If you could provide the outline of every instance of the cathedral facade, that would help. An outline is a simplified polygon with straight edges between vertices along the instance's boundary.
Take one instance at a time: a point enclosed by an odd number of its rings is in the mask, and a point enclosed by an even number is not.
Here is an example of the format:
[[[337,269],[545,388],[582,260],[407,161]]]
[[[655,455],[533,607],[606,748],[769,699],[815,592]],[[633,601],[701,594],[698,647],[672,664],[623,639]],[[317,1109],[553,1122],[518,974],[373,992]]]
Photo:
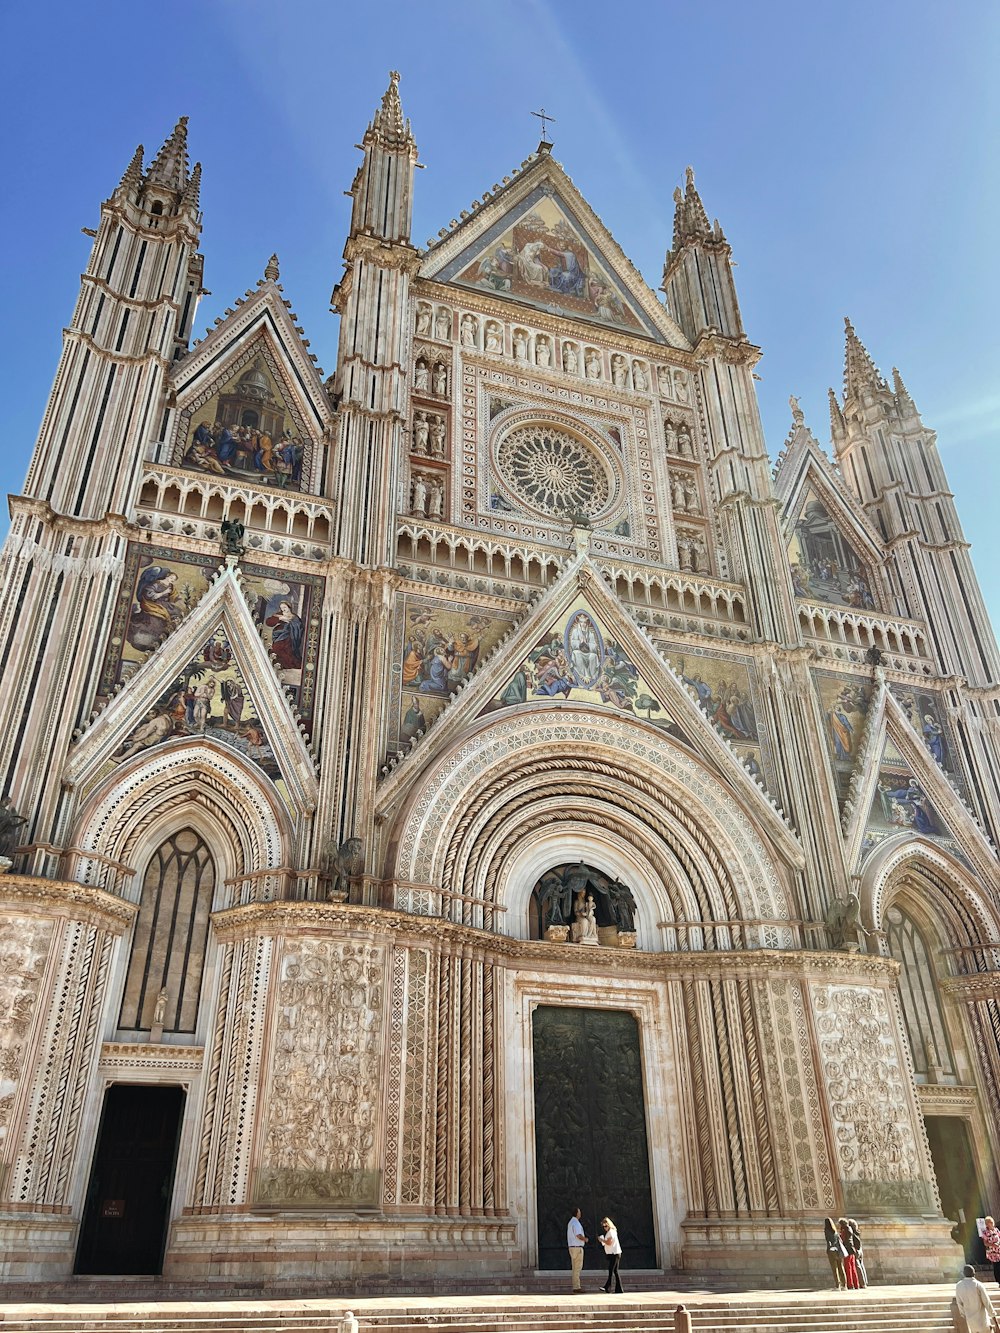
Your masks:
[[[974,1217],[1000,1205],[1000,662],[938,451],[898,373],[885,380],[848,324],[843,395],[831,394],[832,459],[792,403],[792,429],[772,470],[754,398],[758,349],[744,332],[726,237],[706,213],[689,170],[658,295],[649,288],[545,144],[422,249],[410,240],[416,146],[393,77],[364,136],[340,283],[338,365],[325,379],[281,290],[277,258],[201,342],[191,338],[202,278],[198,184],[183,120],[149,164],[140,147],[102,211],[31,464],[2,555],[0,894],[0,1270],[8,1279],[155,1271],[192,1282],[520,1274],[566,1266],[566,1218],[616,1218],[629,1267],[828,1279],[822,1217],[857,1217],[874,1277],[947,1276],[975,1244]]]

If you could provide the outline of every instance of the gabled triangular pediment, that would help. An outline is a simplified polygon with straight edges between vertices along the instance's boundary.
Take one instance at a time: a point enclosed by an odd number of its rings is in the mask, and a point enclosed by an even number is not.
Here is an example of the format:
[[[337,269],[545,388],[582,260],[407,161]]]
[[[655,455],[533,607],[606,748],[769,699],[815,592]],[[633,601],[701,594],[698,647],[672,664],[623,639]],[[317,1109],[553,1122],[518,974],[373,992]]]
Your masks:
[[[492,195],[490,201],[428,251],[419,270],[421,277],[507,298],[554,315],[578,319],[615,330],[645,336],[674,347],[688,349],[688,341],[558,163],[546,153],[538,153],[516,179]]]
[[[332,410],[322,380],[276,282],[268,279],[239,303],[176,367],[171,377],[176,409],[166,460],[173,465],[254,486],[309,492],[315,489],[321,469],[321,455],[332,421]]]
[[[782,509],[788,556],[795,594],[807,600],[864,611],[885,610],[888,604],[881,571],[883,550],[865,515],[810,432],[801,426],[795,433],[780,469],[776,491]]]
[[[766,831],[790,864],[801,864],[802,850],[784,818],[717,727],[707,718],[690,690],[614,596],[585,552],[581,552],[444,708],[428,733],[388,773],[379,789],[378,806],[388,812],[428,764],[485,720],[506,715],[513,719],[539,709],[564,709],[570,726],[574,710],[607,710],[665,734],[708,766]]]
[[[995,874],[995,855],[989,841],[954,785],[937,762],[924,737],[919,736],[883,679],[871,706],[845,812],[846,851],[848,864],[856,873],[877,850],[921,838],[968,865],[987,874]]]
[[[237,752],[272,782],[292,814],[303,814],[315,808],[317,789],[314,761],[249,608],[236,564],[224,568],[192,612],[151,654],[85,730],[70,752],[64,779],[85,794],[115,766],[143,752],[187,742],[191,737]]]

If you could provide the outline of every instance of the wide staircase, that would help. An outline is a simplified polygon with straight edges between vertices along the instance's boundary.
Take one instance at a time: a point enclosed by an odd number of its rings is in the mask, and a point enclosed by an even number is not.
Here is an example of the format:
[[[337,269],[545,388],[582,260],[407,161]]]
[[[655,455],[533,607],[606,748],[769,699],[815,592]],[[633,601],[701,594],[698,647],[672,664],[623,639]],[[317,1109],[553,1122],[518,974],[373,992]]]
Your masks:
[[[928,1333],[952,1333],[950,1302],[954,1290],[950,1284],[876,1288],[859,1292],[807,1291],[728,1292],[702,1290],[629,1292],[613,1297],[589,1290],[582,1294],[483,1294],[460,1296],[407,1296],[372,1298],[143,1301],[0,1303],[0,1333],[176,1333],[338,1333],[345,1310],[353,1310],[362,1333],[680,1333],[689,1327],[699,1333]]]

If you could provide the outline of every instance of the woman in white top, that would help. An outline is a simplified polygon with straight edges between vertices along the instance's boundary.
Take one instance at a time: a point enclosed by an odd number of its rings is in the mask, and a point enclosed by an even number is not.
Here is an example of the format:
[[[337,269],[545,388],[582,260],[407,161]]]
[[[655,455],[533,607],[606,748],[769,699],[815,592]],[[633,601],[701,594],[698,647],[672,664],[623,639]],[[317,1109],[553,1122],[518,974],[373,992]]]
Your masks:
[[[619,1267],[622,1254],[622,1250],[615,1225],[609,1218],[605,1217],[602,1221],[604,1235],[598,1238],[604,1248],[608,1263],[608,1280],[602,1291],[620,1293],[623,1289],[619,1274]]]

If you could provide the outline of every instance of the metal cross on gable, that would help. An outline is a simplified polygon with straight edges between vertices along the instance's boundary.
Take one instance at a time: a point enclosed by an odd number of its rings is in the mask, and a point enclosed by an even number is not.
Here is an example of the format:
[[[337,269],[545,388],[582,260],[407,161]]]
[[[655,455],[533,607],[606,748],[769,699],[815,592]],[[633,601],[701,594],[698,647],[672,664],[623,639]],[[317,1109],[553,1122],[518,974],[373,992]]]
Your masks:
[[[534,111],[530,114],[540,119],[542,123],[541,134],[542,142],[550,142],[547,135],[546,126],[547,122],[556,123],[556,119],[544,111],[544,106],[538,111]]]

